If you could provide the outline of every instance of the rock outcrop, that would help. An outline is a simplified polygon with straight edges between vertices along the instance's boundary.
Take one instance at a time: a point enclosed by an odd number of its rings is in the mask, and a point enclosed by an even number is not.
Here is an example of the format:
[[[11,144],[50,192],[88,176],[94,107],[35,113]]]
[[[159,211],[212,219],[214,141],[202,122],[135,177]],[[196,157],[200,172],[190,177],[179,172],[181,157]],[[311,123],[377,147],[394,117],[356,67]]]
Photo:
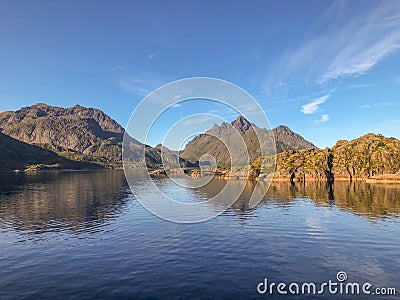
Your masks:
[[[275,178],[295,181],[316,180],[328,180],[329,183],[334,180],[352,180],[357,179],[384,180],[393,181],[393,177],[400,180],[400,141],[394,138],[388,138],[381,135],[376,135],[370,133],[361,137],[351,141],[340,140],[331,148],[322,149],[290,150],[276,155],[276,165]],[[253,168],[260,169],[261,160],[259,159],[252,164]],[[269,162],[275,158],[267,156],[263,162]]]

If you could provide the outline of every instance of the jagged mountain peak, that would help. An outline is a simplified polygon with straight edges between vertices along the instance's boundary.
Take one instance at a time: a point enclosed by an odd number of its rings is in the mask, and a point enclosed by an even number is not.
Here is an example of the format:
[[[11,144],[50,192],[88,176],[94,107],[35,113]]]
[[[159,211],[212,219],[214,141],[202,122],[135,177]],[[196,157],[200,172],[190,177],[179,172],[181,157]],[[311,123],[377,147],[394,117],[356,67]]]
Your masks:
[[[236,118],[236,120],[231,123],[234,126],[241,129],[247,130],[254,125],[250,123],[244,116],[240,115]]]
[[[249,157],[251,161],[260,156],[260,144],[263,145],[262,149],[268,149],[273,151],[274,147],[269,144],[274,141],[271,137],[271,131],[275,137],[276,149],[278,153],[291,149],[300,150],[300,149],[315,148],[313,144],[309,142],[286,126],[279,126],[271,130],[260,128],[255,125],[242,116],[238,116],[232,123],[223,122],[220,126],[215,125],[204,134],[197,136],[189,142],[181,153],[182,157],[192,162],[197,161],[201,155],[208,153],[214,156],[220,165],[228,165],[230,160],[230,156],[226,148],[220,140],[230,141],[234,139],[236,130],[238,130],[249,151]]]

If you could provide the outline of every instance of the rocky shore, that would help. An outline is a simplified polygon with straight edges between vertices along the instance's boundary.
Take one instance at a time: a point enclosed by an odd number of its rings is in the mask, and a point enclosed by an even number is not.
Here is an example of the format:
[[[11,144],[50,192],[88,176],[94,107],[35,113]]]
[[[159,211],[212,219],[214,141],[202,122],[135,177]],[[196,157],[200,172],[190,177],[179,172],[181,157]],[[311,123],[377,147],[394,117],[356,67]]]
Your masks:
[[[182,170],[178,169],[173,169],[169,170],[159,169],[149,171],[150,176],[177,176],[185,174],[189,175],[194,178],[197,178],[205,176],[214,176],[220,179],[252,180],[259,181],[266,181],[270,179],[273,173],[257,173],[256,171],[246,168],[234,170],[222,169],[217,169],[215,173],[203,172],[199,169]],[[322,174],[315,174],[299,173],[294,176],[290,173],[275,172],[272,177],[273,181],[283,181],[295,183],[316,182],[329,182],[333,183],[335,181],[364,181],[367,183],[381,183],[388,184],[386,183],[400,184],[400,174],[384,175],[368,177],[356,177],[351,180],[349,176],[334,176],[333,180],[328,181],[326,175]]]

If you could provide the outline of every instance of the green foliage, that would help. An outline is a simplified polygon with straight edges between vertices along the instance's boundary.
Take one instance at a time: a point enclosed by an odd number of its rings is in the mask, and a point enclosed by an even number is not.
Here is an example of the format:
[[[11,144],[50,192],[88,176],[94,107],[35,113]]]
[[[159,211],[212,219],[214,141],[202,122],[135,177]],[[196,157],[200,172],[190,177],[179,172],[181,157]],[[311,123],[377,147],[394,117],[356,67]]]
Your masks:
[[[341,140],[331,149],[321,149],[291,150],[281,153],[276,156],[276,160],[277,164],[276,171],[282,174],[302,173],[314,176],[322,176],[328,172],[332,171],[336,176],[340,176],[352,178],[367,178],[374,176],[389,174],[395,174],[400,172],[400,144],[399,140],[392,138],[387,138],[381,135],[368,134],[364,136],[349,142]]]

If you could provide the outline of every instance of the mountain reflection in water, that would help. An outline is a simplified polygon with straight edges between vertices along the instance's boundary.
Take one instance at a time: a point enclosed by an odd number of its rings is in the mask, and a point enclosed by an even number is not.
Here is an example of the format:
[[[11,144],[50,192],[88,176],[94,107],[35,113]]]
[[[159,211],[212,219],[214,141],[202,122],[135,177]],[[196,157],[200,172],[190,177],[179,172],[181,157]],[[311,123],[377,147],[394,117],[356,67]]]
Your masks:
[[[4,173],[0,175],[0,215],[1,227],[11,227],[18,231],[25,231],[29,233],[36,233],[57,231],[88,232],[100,230],[109,221],[117,217],[129,202],[136,201],[130,192],[125,179],[123,171],[119,170],[84,172],[42,172],[30,174],[20,174]],[[227,213],[234,214],[244,218],[253,216],[255,211],[261,206],[289,207],[301,199],[309,199],[317,206],[335,206],[340,210],[345,211],[371,219],[377,219],[398,218],[400,213],[400,185],[369,184],[362,182],[347,182],[337,181],[331,188],[322,182],[308,182],[304,184],[292,185],[288,182],[273,182],[266,192],[267,186],[260,185],[256,187],[256,182],[248,181],[243,192]],[[172,189],[175,194],[180,190],[185,191],[184,197],[193,198],[192,201],[201,201],[214,197],[226,184],[225,180],[214,179],[207,185],[196,190],[186,189],[167,182],[168,178],[158,178],[156,182],[161,191],[168,193]],[[250,208],[249,200],[252,193],[267,194],[256,208]],[[232,197],[236,197],[237,192],[233,186],[231,193]],[[214,203],[215,209],[219,209],[220,204]]]
[[[197,224],[177,224],[160,219],[145,210],[131,193],[122,170],[102,170],[86,172],[42,172],[31,174],[1,173],[0,181],[0,299],[176,299],[260,299],[255,286],[266,277],[273,282],[318,282],[335,279],[338,271],[345,271],[352,282],[369,282],[382,287],[398,287],[400,283],[398,272],[400,243],[399,238],[400,186],[337,182],[331,189],[323,183],[314,182],[292,185],[287,182],[273,182],[259,205],[252,208],[248,201],[253,192],[263,195],[267,187],[248,181],[239,199],[226,212],[218,201],[228,201],[232,199],[220,199],[207,204],[212,209],[222,213],[217,217]],[[163,193],[185,202],[205,201],[212,198],[227,182],[216,179],[200,189],[182,188],[166,178],[158,177],[153,180]],[[143,178],[138,177],[136,183],[145,194],[147,187]],[[238,182],[228,190],[227,198],[236,196]],[[328,295],[316,299],[338,299],[337,295]],[[304,299],[303,295],[293,295],[292,299]],[[274,295],[267,295],[269,299],[281,299]]]
[[[25,174],[1,174],[0,207],[0,213],[1,227],[10,226],[19,231],[27,231],[31,233],[39,233],[65,230],[75,232],[99,230],[107,220],[115,218],[129,199],[129,192],[123,172],[105,171],[91,171],[89,172],[44,172]]]

